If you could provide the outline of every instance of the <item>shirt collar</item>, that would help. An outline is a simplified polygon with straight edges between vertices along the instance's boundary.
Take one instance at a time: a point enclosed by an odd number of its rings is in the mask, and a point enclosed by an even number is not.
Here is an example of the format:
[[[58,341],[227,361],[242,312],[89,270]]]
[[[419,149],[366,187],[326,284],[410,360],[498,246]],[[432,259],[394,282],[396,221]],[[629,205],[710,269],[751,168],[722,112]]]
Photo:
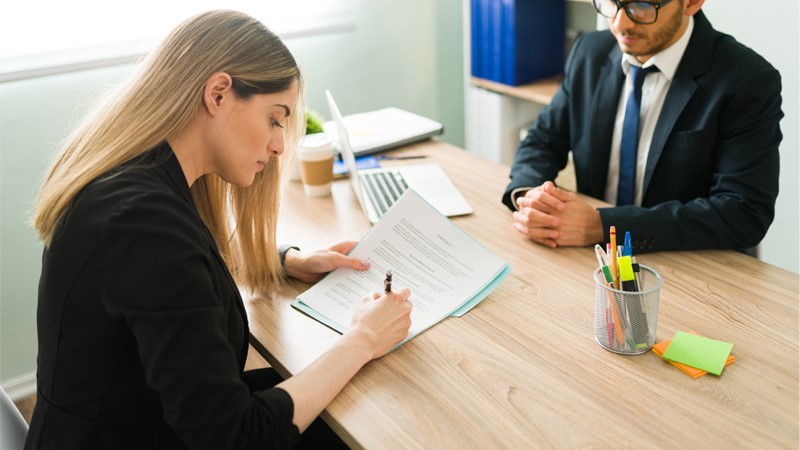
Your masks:
[[[667,77],[670,81],[672,80],[684,53],[687,47],[693,31],[694,25],[694,17],[689,17],[689,23],[683,34],[674,44],[652,56],[646,63],[642,65],[630,54],[623,53],[621,62],[623,73],[628,74],[630,65],[640,66],[646,68],[654,65],[658,67],[660,73]]]

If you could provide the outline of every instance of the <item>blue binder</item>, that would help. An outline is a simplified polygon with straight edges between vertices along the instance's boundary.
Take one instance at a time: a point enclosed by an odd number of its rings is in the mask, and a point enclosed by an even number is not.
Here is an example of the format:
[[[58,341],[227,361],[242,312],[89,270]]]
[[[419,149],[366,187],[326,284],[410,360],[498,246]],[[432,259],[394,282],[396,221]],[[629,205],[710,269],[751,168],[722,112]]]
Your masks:
[[[561,73],[564,65],[564,45],[566,30],[566,8],[564,0],[471,0],[471,35],[472,75],[510,85],[520,85]]]

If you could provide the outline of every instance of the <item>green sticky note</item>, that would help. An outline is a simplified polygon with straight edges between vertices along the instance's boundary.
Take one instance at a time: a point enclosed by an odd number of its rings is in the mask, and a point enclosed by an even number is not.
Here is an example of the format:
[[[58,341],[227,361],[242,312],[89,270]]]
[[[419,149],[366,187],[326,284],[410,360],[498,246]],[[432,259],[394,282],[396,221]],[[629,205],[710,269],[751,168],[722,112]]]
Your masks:
[[[671,343],[662,356],[666,359],[685,364],[708,372],[716,375],[720,375],[725,365],[727,359],[733,347],[732,343],[723,342],[679,331],[678,330],[673,338]]]

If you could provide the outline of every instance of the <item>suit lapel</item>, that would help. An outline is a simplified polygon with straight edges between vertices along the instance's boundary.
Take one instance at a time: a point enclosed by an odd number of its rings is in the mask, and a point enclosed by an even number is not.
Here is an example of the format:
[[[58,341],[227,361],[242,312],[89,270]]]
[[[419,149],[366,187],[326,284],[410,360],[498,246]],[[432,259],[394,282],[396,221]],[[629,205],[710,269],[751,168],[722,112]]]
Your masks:
[[[603,198],[607,179],[612,136],[614,127],[615,115],[608,112],[617,110],[620,95],[624,80],[624,76],[620,63],[622,56],[619,46],[615,45],[609,53],[607,62],[602,68],[595,87],[595,92],[592,103],[590,120],[592,120],[591,132],[592,139],[591,144],[592,172],[591,188],[593,197]]]
[[[713,29],[701,10],[695,16],[695,23],[694,30],[674,77],[671,83],[656,125],[647,160],[643,182],[643,204],[646,197],[653,174],[668,138],[672,133],[675,123],[697,89],[695,77],[707,71],[712,57],[713,47]]]

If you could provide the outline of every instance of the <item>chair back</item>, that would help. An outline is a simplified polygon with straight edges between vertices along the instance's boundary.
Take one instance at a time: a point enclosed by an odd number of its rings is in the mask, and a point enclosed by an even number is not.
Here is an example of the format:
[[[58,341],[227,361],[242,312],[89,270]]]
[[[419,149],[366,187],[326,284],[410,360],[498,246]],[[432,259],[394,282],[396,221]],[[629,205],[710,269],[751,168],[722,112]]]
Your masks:
[[[28,429],[28,425],[14,403],[7,394],[4,389],[0,385],[0,450],[22,450],[24,446]]]

